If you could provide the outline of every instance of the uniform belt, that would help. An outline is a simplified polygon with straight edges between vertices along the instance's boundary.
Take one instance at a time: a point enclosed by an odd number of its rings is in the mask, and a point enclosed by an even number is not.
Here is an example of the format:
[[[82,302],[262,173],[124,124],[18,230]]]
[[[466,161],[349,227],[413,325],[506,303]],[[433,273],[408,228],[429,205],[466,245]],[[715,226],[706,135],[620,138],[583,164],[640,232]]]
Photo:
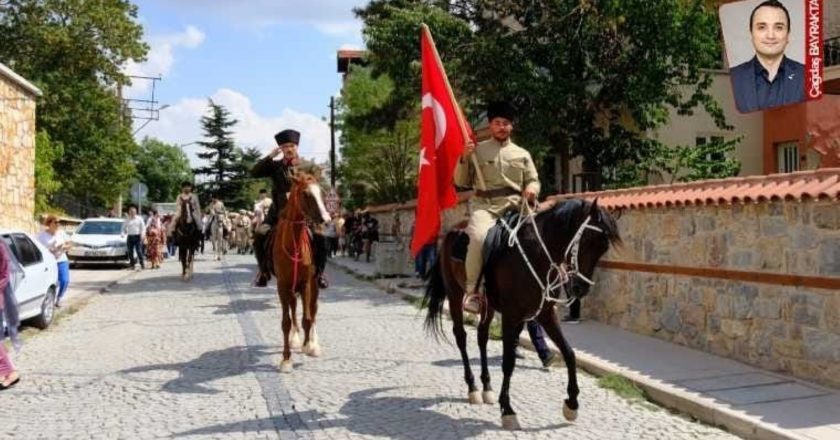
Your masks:
[[[514,195],[519,195],[520,193],[514,189],[509,187],[505,187],[496,189],[483,191],[481,190],[476,190],[474,194],[478,197],[490,199],[500,197],[504,197]]]

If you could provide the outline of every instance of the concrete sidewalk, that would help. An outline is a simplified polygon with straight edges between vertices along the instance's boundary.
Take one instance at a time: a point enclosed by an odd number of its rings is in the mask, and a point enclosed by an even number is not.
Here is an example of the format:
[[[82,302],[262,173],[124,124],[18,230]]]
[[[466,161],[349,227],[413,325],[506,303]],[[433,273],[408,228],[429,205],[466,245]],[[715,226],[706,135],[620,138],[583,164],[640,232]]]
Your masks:
[[[792,377],[770,372],[715,355],[629,332],[593,321],[585,321],[578,325],[565,325],[562,330],[575,350],[578,366],[594,375],[617,374],[635,382],[652,401],[692,416],[704,422],[722,427],[735,434],[748,439],[787,439],[840,440],[840,391],[809,383]],[[422,285],[414,278],[378,279],[373,264],[354,261],[348,258],[339,257],[329,260],[332,264],[370,280],[386,291],[413,298],[423,295]],[[531,347],[529,338],[525,335],[520,339],[522,346]]]

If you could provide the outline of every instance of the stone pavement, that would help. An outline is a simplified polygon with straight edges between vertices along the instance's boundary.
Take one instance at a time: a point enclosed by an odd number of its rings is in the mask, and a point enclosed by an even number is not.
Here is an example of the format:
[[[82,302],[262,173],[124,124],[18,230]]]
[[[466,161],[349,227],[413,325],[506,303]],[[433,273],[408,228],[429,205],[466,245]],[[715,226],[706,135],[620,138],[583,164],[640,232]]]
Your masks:
[[[576,352],[579,366],[597,375],[617,374],[629,379],[643,389],[653,401],[687,414],[714,425],[726,427],[729,431],[748,438],[763,439],[783,438],[788,439],[832,440],[840,439],[840,392],[783,375],[759,369],[728,359],[668,342],[631,333],[618,328],[586,320],[579,325],[564,325],[563,330]],[[330,261],[337,265],[374,281],[381,289],[415,297],[423,294],[418,282],[412,279],[377,279],[373,265],[354,261],[348,258],[337,258]],[[531,346],[526,334],[521,339],[522,345]]]
[[[437,343],[423,333],[422,316],[414,306],[339,271],[331,270],[332,287],[322,292],[318,330],[324,353],[318,360],[294,353],[295,371],[288,376],[278,373],[280,322],[274,290],[250,288],[254,264],[251,256],[228,256],[225,262],[197,261],[194,281],[180,282],[176,263],[166,263],[162,270],[138,272],[89,302],[84,308],[58,323],[54,329],[29,339],[17,361],[23,379],[17,387],[0,393],[0,438],[38,439],[265,438],[347,439],[352,438],[441,439],[479,438],[592,439],[729,439],[732,435],[643,403],[630,402],[598,386],[591,376],[580,374],[581,412],[576,423],[565,423],[560,413],[565,387],[565,371],[543,371],[534,355],[518,363],[511,392],[524,429],[517,432],[501,431],[498,405],[469,406],[456,347]],[[488,345],[494,386],[500,388],[500,343],[492,341]]]

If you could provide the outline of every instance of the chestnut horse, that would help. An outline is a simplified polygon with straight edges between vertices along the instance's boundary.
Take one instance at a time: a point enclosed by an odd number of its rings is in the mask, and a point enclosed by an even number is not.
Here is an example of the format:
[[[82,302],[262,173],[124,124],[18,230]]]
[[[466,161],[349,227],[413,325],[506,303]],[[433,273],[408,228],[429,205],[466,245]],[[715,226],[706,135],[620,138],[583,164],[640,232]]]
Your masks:
[[[578,408],[578,390],[574,352],[562,334],[554,305],[561,300],[571,303],[587,294],[597,262],[612,244],[621,243],[615,219],[596,203],[575,199],[563,202],[536,215],[523,216],[508,225],[507,231],[515,233],[515,241],[507,232],[486,256],[481,277],[485,279],[486,303],[482,306],[483,318],[478,328],[483,393],[477,390],[466,349],[463,308],[465,274],[463,262],[453,259],[457,241],[465,239],[462,231],[452,230],[445,237],[438,260],[430,271],[424,303],[427,308],[426,326],[437,338],[443,335],[442,317],[444,302],[448,298],[453,331],[462,359],[470,403],[497,403],[491,386],[486,353],[490,324],[496,311],[502,315],[503,350],[503,384],[498,401],[501,407],[502,424],[505,429],[520,429],[517,417],[510,403],[509,391],[511,378],[515,365],[515,349],[519,335],[527,321],[536,319],[562,353],[568,372],[568,398],[564,401],[563,414],[569,420],[575,420]],[[485,244],[485,254],[489,244]]]
[[[277,281],[277,289],[282,308],[283,350],[283,359],[280,365],[281,372],[288,373],[292,372],[291,349],[299,347],[298,328],[296,315],[297,297],[301,297],[303,308],[304,353],[313,357],[320,356],[321,352],[315,328],[315,318],[317,314],[319,289],[315,278],[316,268],[313,253],[310,225],[330,222],[330,216],[325,207],[319,182],[315,177],[305,173],[298,173],[292,177],[293,183],[286,205],[282,210],[275,228],[272,249],[274,273]]]

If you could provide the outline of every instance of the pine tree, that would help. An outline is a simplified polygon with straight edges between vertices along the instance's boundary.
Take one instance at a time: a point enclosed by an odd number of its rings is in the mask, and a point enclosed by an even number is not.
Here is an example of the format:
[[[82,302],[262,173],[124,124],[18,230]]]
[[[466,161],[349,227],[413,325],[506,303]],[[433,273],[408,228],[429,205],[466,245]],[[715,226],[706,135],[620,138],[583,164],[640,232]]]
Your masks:
[[[206,151],[196,154],[199,158],[207,161],[209,165],[193,169],[196,176],[204,176],[199,192],[202,203],[206,204],[215,192],[222,201],[237,199],[241,191],[242,182],[237,179],[237,150],[232,136],[233,132],[231,128],[239,122],[231,117],[230,112],[222,106],[209,100],[210,114],[202,117],[201,122],[204,135],[208,140],[199,143]]]

